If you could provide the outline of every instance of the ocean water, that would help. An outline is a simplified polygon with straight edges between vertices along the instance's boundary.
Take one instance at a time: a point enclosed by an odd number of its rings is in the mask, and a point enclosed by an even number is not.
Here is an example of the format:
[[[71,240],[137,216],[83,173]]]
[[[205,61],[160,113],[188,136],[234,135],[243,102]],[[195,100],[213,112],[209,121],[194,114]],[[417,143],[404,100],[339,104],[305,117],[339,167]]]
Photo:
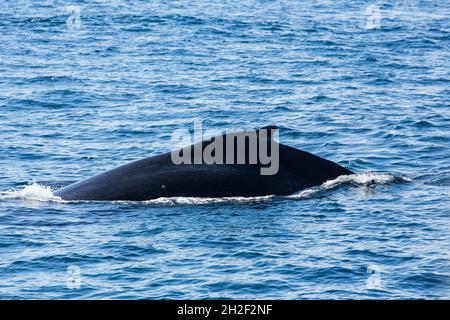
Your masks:
[[[269,298],[282,299],[351,299],[450,298],[450,1],[271,1],[267,0],[213,1],[1,1],[0,6],[0,298],[119,299]],[[270,124],[280,126],[280,142],[324,157],[358,172],[287,197],[272,197],[212,199],[188,198],[160,199],[144,202],[64,202],[54,197],[51,190],[131,161],[171,150],[171,134],[178,129],[191,126],[193,119],[201,120],[206,130],[251,129]]]

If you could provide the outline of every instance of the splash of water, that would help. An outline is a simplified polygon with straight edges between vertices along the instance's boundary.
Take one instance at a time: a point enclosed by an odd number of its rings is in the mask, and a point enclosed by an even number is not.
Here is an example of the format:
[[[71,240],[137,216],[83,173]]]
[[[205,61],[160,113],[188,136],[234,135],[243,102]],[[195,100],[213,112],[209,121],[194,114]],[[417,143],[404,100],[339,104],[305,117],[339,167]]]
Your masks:
[[[22,189],[18,190],[12,190],[0,193],[0,200],[19,199],[31,200],[38,201],[57,201],[62,199],[54,195],[50,187],[43,186],[38,183],[34,182],[31,184],[26,186]]]

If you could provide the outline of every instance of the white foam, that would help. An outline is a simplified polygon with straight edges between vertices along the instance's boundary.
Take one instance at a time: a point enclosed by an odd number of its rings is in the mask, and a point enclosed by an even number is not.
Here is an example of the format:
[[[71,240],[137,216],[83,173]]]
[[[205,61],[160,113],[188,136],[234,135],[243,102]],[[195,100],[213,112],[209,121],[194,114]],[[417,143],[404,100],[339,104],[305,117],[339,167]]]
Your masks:
[[[274,197],[275,196],[271,195],[266,196],[250,197],[225,197],[217,198],[195,197],[176,197],[164,198],[164,197],[145,201],[143,202],[147,204],[168,205],[200,205],[218,203],[251,203],[262,202],[270,199]]]
[[[22,189],[18,190],[12,190],[0,193],[0,200],[17,199],[31,200],[38,201],[50,201],[55,200],[57,201],[62,199],[54,195],[50,187],[43,186],[35,182],[31,184],[26,186]]]

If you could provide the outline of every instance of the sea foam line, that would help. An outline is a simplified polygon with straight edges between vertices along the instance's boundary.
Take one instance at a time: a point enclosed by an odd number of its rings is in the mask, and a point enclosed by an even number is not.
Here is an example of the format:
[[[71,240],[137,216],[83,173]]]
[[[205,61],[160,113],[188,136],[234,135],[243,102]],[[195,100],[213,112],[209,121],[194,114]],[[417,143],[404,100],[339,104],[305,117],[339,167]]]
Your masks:
[[[291,195],[283,197],[289,199],[304,199],[313,197],[319,193],[331,190],[343,185],[350,184],[359,187],[366,187],[376,185],[382,185],[399,182],[409,182],[413,180],[405,176],[400,176],[384,173],[367,172],[348,175],[344,175],[332,180],[327,181],[319,186],[305,189]],[[270,200],[274,198],[274,194],[265,196],[247,197],[227,197],[215,198],[193,197],[165,197],[139,202],[139,203],[159,205],[197,205],[227,203],[256,203]],[[20,199],[25,200],[67,202],[81,202],[79,201],[64,201],[59,197],[54,195],[51,188],[40,184],[36,182],[32,183],[19,190],[12,190],[4,192],[0,192],[0,200]],[[113,201],[116,203],[136,203],[136,201]]]

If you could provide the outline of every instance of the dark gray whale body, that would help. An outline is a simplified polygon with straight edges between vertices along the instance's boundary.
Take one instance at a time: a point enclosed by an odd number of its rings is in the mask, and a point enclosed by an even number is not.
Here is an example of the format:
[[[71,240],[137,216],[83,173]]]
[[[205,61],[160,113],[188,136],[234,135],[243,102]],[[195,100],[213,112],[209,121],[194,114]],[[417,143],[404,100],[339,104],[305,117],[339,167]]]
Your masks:
[[[306,188],[319,185],[328,180],[334,179],[341,175],[346,175],[354,173],[334,163],[309,153],[272,141],[270,133],[264,137],[258,136],[258,140],[267,143],[269,152],[275,151],[278,147],[279,168],[275,175],[261,175],[261,168],[268,164],[258,161],[252,164],[227,164],[230,162],[207,164],[175,164],[170,152],[126,164],[87,179],[71,184],[56,191],[55,195],[65,200],[130,200],[135,201],[148,200],[163,197],[232,197],[241,196],[245,197],[271,195],[288,195]],[[196,148],[203,150],[219,137],[226,138],[229,134],[212,138],[184,148],[177,151],[182,155],[186,152],[193,157]],[[246,160],[249,160],[249,141],[245,143]],[[270,129],[275,131],[276,127],[264,127]],[[243,133],[233,134],[237,136]],[[228,152],[223,148],[224,153]]]

